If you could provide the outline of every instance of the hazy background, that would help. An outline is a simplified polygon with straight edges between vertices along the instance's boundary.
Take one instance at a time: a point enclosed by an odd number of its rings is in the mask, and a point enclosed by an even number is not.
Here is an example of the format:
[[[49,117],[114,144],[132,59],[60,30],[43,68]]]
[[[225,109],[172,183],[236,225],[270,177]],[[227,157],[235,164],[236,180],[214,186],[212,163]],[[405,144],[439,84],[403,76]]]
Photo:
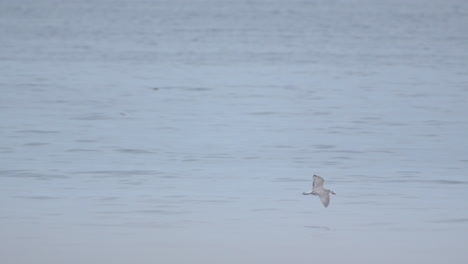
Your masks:
[[[231,1],[67,0],[0,0],[0,261],[5,264],[160,263],[290,263],[318,262],[339,263],[468,263],[468,242],[468,2],[463,0],[415,0]],[[325,210],[317,197],[300,195],[310,189],[313,173],[325,177],[325,187],[337,192]]]

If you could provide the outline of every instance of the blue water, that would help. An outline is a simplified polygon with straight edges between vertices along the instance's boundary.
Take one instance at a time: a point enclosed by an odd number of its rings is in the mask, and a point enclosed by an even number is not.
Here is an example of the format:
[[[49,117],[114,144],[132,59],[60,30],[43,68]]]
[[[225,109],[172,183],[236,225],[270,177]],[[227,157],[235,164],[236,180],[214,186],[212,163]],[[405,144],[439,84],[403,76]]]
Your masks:
[[[310,261],[378,263],[466,263],[468,259],[468,147],[468,87],[468,1],[368,1],[364,0],[344,1],[142,1],[109,0],[105,1],[4,1],[0,2],[0,214],[0,254],[3,264],[50,263],[288,263]],[[311,188],[313,173],[325,177],[325,187],[337,192],[326,209],[317,197],[300,195]]]

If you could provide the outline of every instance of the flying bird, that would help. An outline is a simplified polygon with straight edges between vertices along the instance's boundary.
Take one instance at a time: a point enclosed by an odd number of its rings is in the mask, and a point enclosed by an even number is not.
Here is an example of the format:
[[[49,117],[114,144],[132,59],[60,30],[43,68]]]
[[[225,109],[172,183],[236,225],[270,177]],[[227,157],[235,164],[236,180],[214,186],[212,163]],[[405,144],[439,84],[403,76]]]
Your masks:
[[[334,195],[337,195],[333,191],[323,188],[324,180],[322,177],[315,175],[313,177],[313,186],[312,191],[308,192],[303,192],[303,195],[310,195],[310,194],[314,195],[318,195],[321,201],[325,208],[328,207],[330,200],[330,193]]]

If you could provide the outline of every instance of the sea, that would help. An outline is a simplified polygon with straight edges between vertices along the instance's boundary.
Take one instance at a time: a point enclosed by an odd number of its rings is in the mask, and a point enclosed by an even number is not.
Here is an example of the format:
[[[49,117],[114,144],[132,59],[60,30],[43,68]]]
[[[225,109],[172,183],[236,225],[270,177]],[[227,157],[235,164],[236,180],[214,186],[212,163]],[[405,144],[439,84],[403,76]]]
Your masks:
[[[41,0],[0,0],[0,262],[6,264],[155,264],[199,264],[368,263],[468,263],[468,0]],[[301,193],[311,190],[314,173],[325,179],[324,187],[335,192],[327,209],[318,197]]]

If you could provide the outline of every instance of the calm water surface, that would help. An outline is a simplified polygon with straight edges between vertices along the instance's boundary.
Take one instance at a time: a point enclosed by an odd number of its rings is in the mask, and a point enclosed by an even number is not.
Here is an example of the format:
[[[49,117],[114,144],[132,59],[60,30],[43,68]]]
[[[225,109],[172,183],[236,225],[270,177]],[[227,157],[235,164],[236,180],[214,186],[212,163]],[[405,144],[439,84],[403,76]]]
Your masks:
[[[3,263],[215,263],[286,263],[310,261],[378,263],[466,263],[468,259],[468,147],[468,62],[468,1],[363,1],[139,1],[45,1],[1,1],[0,6],[0,203],[0,253]],[[313,173],[325,177],[325,187],[337,192],[326,210],[317,197],[300,195],[311,187]]]

